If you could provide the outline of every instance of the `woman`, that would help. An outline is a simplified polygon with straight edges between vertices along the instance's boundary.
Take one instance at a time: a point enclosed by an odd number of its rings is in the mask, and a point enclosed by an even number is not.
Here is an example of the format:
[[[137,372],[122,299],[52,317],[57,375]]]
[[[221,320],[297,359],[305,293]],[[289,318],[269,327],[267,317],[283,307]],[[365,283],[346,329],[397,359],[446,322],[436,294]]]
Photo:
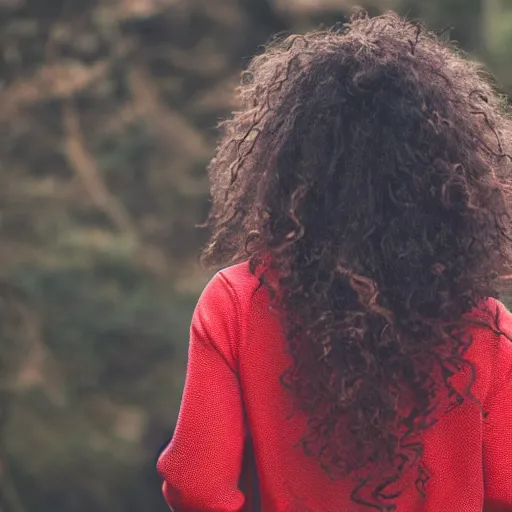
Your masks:
[[[275,42],[251,63],[239,89],[240,108],[223,125],[223,136],[211,166],[213,207],[210,217],[213,234],[203,258],[210,264],[228,266],[214,277],[200,299],[192,321],[188,371],[180,414],[174,438],[157,463],[168,504],[177,511],[247,511],[256,496],[264,512],[305,511],[475,512],[512,509],[512,316],[498,300],[500,277],[512,271],[511,204],[512,121],[484,71],[434,35],[392,13],[371,19],[360,13],[341,29],[298,36]],[[249,496],[242,482],[251,442],[258,481]]]

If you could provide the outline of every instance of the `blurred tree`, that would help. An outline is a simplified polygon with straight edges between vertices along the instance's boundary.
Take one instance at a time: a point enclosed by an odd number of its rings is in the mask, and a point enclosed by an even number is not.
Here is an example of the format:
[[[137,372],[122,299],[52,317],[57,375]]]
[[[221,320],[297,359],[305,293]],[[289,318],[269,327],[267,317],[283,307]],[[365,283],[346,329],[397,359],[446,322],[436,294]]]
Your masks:
[[[214,143],[214,130],[205,130],[230,108],[230,89],[241,62],[272,33],[286,28],[278,13],[264,2],[228,1],[213,5],[198,1],[177,2],[153,0],[23,2],[0,3],[0,134],[1,173],[0,262],[2,398],[0,503],[8,512],[110,510],[165,509],[153,465],[158,449],[171,433],[180,400],[190,312],[205,279],[194,260],[203,235],[192,228],[203,219],[207,204],[207,184],[204,170]]]
[[[59,512],[165,510],[153,468],[158,449],[172,433],[183,385],[189,317],[197,296],[207,278],[198,270],[195,257],[205,234],[192,228],[204,218],[209,201],[205,169],[215,142],[214,124],[231,108],[231,91],[240,69],[273,33],[307,29],[321,22],[328,24],[344,18],[352,2],[281,0],[72,0],[0,0],[0,385],[0,510],[8,512]],[[512,36],[512,9],[500,1],[452,0],[376,0],[365,4],[374,11],[392,8],[427,18],[433,27],[456,26],[452,33],[465,47],[487,58],[506,87],[511,88],[509,44]]]

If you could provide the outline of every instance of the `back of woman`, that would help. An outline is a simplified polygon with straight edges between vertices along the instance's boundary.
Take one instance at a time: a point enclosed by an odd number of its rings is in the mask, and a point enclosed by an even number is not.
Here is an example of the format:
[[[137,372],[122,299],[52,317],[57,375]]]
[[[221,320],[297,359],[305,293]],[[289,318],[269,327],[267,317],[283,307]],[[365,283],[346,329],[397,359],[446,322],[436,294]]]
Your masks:
[[[227,267],[215,276],[201,297],[193,317],[186,383],[176,432],[158,462],[168,504],[177,511],[250,511],[252,503],[265,512],[304,511],[348,511],[449,512],[512,511],[512,316],[498,300],[502,277],[512,272],[511,204],[512,126],[504,101],[497,95],[483,71],[421,27],[389,14],[373,19],[358,14],[341,30],[313,33],[277,41],[251,63],[239,89],[240,109],[223,124],[223,136],[210,167],[213,203],[210,219],[213,235],[203,254],[206,263]]]

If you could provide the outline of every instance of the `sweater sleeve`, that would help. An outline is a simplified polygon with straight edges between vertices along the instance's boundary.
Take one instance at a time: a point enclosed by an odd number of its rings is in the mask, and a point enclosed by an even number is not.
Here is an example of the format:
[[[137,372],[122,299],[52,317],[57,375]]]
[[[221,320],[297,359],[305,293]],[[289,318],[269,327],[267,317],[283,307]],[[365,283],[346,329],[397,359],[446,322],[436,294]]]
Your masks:
[[[485,512],[512,512],[512,342],[510,336],[512,332],[512,315],[500,304],[500,331],[507,334],[500,336],[500,343],[496,368],[494,390],[487,399],[483,409],[488,413],[484,420],[483,443],[485,490]]]
[[[244,414],[238,377],[236,371],[236,349],[240,331],[238,327],[239,318],[236,299],[226,278],[219,272],[208,285],[200,298],[192,320],[186,380],[176,429],[172,440],[158,460],[157,469],[163,480],[163,494],[170,507],[177,512],[200,511],[238,512],[242,510],[245,498],[238,486],[242,465],[245,434]]]

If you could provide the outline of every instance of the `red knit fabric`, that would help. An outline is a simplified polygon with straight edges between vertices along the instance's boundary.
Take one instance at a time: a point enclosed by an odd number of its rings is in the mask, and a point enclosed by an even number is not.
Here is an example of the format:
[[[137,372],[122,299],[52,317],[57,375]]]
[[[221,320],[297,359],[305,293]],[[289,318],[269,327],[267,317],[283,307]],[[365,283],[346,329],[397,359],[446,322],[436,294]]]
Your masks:
[[[307,430],[305,416],[293,412],[290,399],[278,379],[290,363],[279,321],[269,310],[268,292],[249,271],[247,263],[228,268],[217,274],[203,292],[192,319],[187,376],[177,427],[172,440],[158,461],[158,470],[164,480],[163,493],[171,508],[177,511],[214,511],[231,512],[248,510],[246,496],[239,488],[245,441],[248,435],[252,436],[261,497],[261,507],[264,512],[360,512],[380,509],[359,505],[350,499],[353,481],[331,481],[314,459],[306,457],[297,443]],[[484,327],[475,327],[473,342],[466,356],[476,366],[477,378],[471,390],[489,414],[483,418],[479,406],[469,400],[445,415],[423,437],[424,451],[420,464],[430,471],[423,477],[424,497],[417,489],[418,472],[410,471],[404,476],[400,495],[389,499],[384,510],[403,512],[455,512],[512,511],[512,342]],[[499,303],[495,303],[500,313],[500,329],[512,334],[512,315]]]

